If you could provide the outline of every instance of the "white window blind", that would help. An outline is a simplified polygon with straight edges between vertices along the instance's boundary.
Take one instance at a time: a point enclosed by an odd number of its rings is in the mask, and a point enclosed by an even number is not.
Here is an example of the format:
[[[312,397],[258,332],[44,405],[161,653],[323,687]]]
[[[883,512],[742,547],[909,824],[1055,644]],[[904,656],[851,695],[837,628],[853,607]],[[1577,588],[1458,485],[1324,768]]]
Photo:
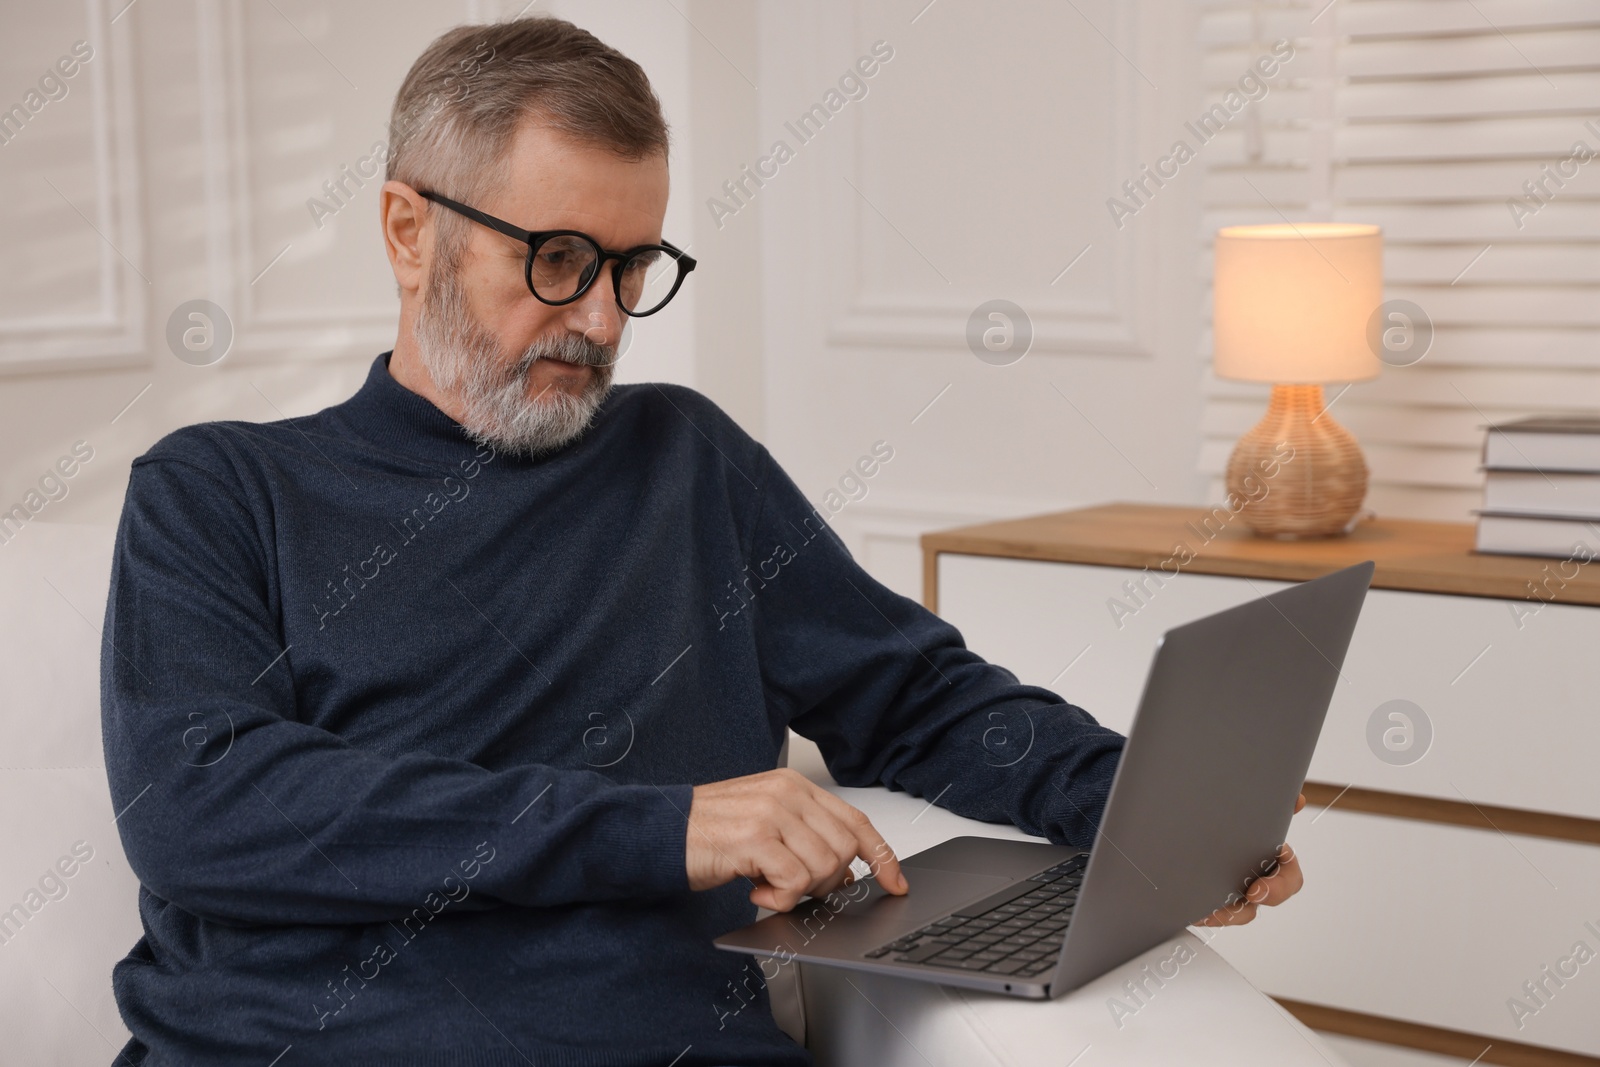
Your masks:
[[[1386,366],[1376,381],[1325,387],[1331,414],[1358,436],[1373,474],[1367,505],[1385,516],[1466,520],[1481,501],[1481,424],[1524,414],[1600,409],[1600,0],[1197,0],[1207,105],[1221,100],[1248,67],[1283,37],[1297,53],[1261,97],[1205,147],[1200,270],[1211,276],[1211,235],[1224,224],[1332,219],[1379,223],[1385,231],[1386,297],[1413,301],[1427,312],[1437,332],[1428,355],[1411,367]],[[1216,500],[1223,495],[1221,476],[1234,442],[1264,411],[1266,386],[1217,380],[1209,371],[1209,332],[1203,341],[1205,396],[1200,463]]]

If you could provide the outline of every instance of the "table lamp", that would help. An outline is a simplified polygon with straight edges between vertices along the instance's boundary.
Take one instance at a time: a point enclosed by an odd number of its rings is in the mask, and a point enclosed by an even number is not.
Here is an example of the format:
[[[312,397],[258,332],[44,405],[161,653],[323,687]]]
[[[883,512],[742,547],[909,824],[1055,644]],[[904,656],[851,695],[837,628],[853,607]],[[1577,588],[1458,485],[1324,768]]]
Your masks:
[[[1289,539],[1338,536],[1348,532],[1367,492],[1368,470],[1357,440],[1325,411],[1322,384],[1370,379],[1378,375],[1382,363],[1368,343],[1368,322],[1382,302],[1382,238],[1379,226],[1347,223],[1299,223],[1222,227],[1215,238],[1213,370],[1221,378],[1272,383],[1267,415],[1239,440],[1228,461],[1226,481],[1230,501],[1243,500],[1241,519],[1260,536]]]

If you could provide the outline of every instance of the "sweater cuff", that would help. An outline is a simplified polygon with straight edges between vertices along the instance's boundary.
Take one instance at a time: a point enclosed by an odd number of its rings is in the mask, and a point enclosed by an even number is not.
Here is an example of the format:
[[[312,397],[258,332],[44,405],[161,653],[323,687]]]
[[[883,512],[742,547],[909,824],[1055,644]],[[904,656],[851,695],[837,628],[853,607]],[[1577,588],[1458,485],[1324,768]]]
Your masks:
[[[1058,788],[1051,789],[1044,822],[1047,829],[1046,837],[1053,843],[1088,849],[1094,845],[1121,753],[1120,749],[1103,753],[1086,767],[1080,768]]]
[[[607,827],[601,834],[603,851],[615,866],[616,877],[633,892],[648,895],[669,895],[689,892],[686,853],[687,823],[693,796],[693,786],[688,783],[662,786],[624,786],[637,793],[628,807],[636,818]]]

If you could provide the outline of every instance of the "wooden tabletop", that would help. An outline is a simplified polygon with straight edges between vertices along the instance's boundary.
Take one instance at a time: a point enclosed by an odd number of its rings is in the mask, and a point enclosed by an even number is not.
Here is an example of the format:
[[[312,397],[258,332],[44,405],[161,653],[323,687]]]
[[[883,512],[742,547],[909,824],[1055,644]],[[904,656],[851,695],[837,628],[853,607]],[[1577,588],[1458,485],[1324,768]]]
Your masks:
[[[927,533],[921,537],[926,575],[936,583],[936,557],[942,553],[988,556],[1285,580],[1307,580],[1368,559],[1376,562],[1372,587],[1600,606],[1600,560],[1591,565],[1551,558],[1481,554],[1473,551],[1474,524],[1371,518],[1343,537],[1295,541],[1260,538],[1224,507],[1167,506],[1132,503],[1112,504]]]

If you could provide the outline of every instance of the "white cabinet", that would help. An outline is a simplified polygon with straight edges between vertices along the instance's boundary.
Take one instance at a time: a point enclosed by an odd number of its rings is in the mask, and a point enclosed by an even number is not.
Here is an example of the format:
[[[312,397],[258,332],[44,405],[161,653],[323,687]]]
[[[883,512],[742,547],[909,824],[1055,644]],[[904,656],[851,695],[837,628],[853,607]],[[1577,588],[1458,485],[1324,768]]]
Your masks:
[[[1506,807],[1525,808],[1600,819],[1600,608],[1548,604],[1518,627],[1506,600],[1373,589],[1367,597],[1312,765],[1313,780]],[[1123,568],[945,554],[939,560],[940,615],[956,624],[974,651],[1013,670],[1023,682],[1049,687],[1115,729],[1128,729],[1156,642],[1167,628],[1285,587],[1285,582],[1185,573],[1167,577],[1159,588],[1140,572]],[[1368,723],[1379,709],[1398,699],[1413,704],[1410,753],[1383,747],[1388,763],[1368,743]],[[1113,613],[1108,603],[1134,604],[1123,584],[1145,580],[1144,605],[1133,614]],[[1391,728],[1406,729],[1387,713],[1379,717]]]

